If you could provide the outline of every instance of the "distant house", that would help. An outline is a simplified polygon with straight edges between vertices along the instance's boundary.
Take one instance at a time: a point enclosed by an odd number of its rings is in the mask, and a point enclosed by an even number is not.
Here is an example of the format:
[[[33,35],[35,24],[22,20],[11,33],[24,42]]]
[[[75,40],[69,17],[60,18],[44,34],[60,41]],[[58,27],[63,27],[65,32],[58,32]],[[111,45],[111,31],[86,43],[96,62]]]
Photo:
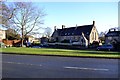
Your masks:
[[[62,29],[56,29],[56,26],[55,29],[51,37],[51,40],[54,42],[61,42],[65,40],[69,40],[71,44],[72,43],[76,43],[82,46],[84,46],[89,47],[87,46],[91,44],[95,41],[99,41],[98,38],[98,32],[95,25],[95,21],[93,21],[93,24],[89,25],[78,26],[66,28],[64,27],[66,26],[62,25]]]
[[[33,43],[34,37],[29,35],[27,36],[26,36],[25,40],[28,42]]]
[[[111,44],[115,43],[120,42],[120,31],[116,31],[115,29],[110,29],[109,31],[105,36],[105,43],[107,44]]]
[[[47,37],[44,37],[40,38],[40,40],[41,44],[45,44],[49,42],[49,39]]]
[[[32,43],[35,42],[39,42],[39,39],[34,37],[30,35],[27,35],[25,39],[25,41]]]
[[[5,30],[0,29],[0,41],[1,43],[3,39],[6,39],[6,35]]]

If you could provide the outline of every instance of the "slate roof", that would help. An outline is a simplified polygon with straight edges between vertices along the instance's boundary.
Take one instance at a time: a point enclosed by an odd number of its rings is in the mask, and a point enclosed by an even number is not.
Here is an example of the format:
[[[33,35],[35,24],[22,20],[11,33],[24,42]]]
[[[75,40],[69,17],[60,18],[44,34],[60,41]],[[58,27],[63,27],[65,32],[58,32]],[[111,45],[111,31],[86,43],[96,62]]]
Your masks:
[[[112,36],[112,37],[116,36],[120,36],[120,31],[110,31],[104,36],[107,37]]]
[[[56,30],[58,34],[58,36],[75,36],[82,35],[82,31],[83,32],[85,36],[89,36],[91,31],[93,27],[93,25],[83,25],[83,26],[69,27],[70,28],[58,29]],[[55,30],[52,36],[53,38],[53,36],[55,32]]]

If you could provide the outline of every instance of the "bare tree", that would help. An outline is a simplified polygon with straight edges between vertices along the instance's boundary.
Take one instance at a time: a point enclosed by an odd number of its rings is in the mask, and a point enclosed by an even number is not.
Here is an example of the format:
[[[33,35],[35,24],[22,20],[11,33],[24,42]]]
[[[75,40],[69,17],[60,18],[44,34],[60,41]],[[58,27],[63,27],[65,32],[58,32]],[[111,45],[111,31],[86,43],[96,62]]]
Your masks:
[[[0,24],[4,27],[8,27],[9,25],[9,21],[13,16],[13,14],[15,10],[15,8],[9,7],[4,3],[6,2],[0,1]]]
[[[6,30],[6,38],[9,40],[20,39],[20,34],[19,34],[14,30],[9,28],[9,29]]]
[[[45,28],[44,35],[45,33],[45,36],[49,38],[52,32],[52,29],[50,27],[46,27],[48,28]]]
[[[14,8],[15,10],[13,16],[10,21],[13,25],[10,26],[10,28],[11,28],[20,33],[21,33],[22,39],[22,43],[21,43],[23,47],[23,41],[26,35],[29,34],[35,34],[39,32],[37,32],[41,27],[41,23],[42,25],[44,21],[43,20],[44,15],[45,17],[45,13],[43,11],[45,10],[41,9],[40,9],[34,6],[33,3],[29,2],[15,2],[14,4]]]

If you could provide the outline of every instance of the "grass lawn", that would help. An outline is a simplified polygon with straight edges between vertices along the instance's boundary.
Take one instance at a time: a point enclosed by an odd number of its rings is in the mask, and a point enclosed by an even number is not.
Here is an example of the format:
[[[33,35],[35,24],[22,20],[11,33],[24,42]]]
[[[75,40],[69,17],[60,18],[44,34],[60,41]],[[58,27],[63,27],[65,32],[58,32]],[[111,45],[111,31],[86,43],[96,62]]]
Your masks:
[[[12,47],[10,48],[2,48],[2,50],[0,50],[0,52],[12,53],[21,54],[33,54],[48,55],[54,55],[69,56],[76,56],[91,57],[101,57],[116,58],[120,58],[120,52],[105,51],[99,51],[85,50],[74,50],[60,49],[45,48],[19,48],[21,47],[15,48],[16,47]]]

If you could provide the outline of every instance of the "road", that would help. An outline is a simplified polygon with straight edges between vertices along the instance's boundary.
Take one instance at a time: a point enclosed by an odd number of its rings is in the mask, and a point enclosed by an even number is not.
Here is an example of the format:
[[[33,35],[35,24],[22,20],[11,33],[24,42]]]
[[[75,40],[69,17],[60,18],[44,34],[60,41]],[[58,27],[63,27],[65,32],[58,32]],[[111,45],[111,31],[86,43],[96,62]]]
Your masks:
[[[2,57],[2,74],[3,78],[118,78],[118,59],[107,59],[89,58],[82,58],[66,57],[62,57],[48,56],[44,56],[26,55],[17,55],[7,54],[3,54]]]

